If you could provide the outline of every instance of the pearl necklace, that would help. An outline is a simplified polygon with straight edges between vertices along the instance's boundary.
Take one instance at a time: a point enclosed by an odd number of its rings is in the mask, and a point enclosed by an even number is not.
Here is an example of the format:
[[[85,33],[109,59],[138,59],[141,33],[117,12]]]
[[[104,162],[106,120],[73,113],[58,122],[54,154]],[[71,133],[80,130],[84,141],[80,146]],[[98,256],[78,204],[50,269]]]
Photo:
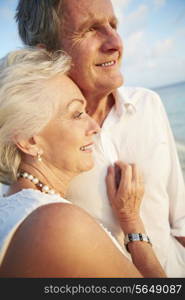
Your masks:
[[[22,171],[18,173],[17,178],[22,178],[30,180],[33,184],[34,183],[37,188],[41,189],[42,192],[45,193],[53,195],[57,195],[59,196],[61,195],[54,190],[55,189],[50,189],[48,186],[43,184],[38,178],[27,172],[23,171]]]

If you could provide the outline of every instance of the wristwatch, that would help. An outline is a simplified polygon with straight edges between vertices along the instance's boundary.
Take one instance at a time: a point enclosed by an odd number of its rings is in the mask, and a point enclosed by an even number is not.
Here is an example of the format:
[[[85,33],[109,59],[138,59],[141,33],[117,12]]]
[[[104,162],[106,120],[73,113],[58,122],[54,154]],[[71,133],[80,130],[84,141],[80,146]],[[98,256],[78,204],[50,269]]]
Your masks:
[[[125,235],[124,243],[128,252],[129,252],[128,245],[129,242],[142,241],[144,241],[151,244],[151,242],[149,238],[146,234],[142,233],[130,233]]]

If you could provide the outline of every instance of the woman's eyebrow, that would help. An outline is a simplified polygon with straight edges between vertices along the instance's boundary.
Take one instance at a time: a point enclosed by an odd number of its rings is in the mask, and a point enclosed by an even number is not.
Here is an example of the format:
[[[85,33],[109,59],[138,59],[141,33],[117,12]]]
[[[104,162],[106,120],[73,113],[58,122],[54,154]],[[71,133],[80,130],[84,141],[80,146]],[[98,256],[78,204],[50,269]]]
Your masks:
[[[85,105],[85,101],[82,99],[74,98],[76,99],[72,99],[69,103],[68,102],[67,109],[75,102],[79,102],[83,105]]]

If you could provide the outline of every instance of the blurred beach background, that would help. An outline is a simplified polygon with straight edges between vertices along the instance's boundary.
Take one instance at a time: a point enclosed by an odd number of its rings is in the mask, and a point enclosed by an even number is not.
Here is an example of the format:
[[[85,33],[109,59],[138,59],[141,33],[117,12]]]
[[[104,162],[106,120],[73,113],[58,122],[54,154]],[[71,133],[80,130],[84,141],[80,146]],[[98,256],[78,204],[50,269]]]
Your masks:
[[[156,91],[160,95],[166,109],[176,142],[179,156],[185,179],[185,0],[112,0],[113,5],[119,22],[118,30],[124,43],[124,51],[122,69],[125,81],[125,85],[146,87]],[[14,17],[18,0],[0,0],[0,34],[1,38],[0,53],[0,58],[10,51],[22,47],[21,41],[19,37],[16,23]]]
[[[176,84],[175,84],[158,88],[154,89],[161,97],[162,100],[167,112],[172,130],[175,138],[178,152],[182,169],[183,170],[184,180],[185,178],[185,82],[181,82]]]

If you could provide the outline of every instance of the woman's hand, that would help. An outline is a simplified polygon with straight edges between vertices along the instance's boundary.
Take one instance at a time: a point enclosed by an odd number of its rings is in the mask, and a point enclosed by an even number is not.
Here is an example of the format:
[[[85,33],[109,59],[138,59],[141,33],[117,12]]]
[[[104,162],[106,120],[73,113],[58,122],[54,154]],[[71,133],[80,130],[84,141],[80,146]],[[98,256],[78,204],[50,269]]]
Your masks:
[[[139,215],[141,202],[144,192],[143,180],[135,164],[130,165],[120,162],[116,162],[115,167],[109,167],[108,172],[106,179],[108,196],[110,201],[110,203],[120,222],[121,227],[124,233],[124,234],[135,233],[145,233],[144,225]],[[166,277],[165,273],[156,257],[150,244],[145,242],[140,241],[136,241],[136,242],[128,244],[128,248],[132,258],[133,263],[142,275],[147,278],[152,277]]]
[[[110,166],[108,169],[108,173],[106,178],[107,188],[108,197],[113,210],[117,216],[120,222],[122,228],[126,226],[130,223],[138,223],[138,220],[140,220],[139,214],[141,201],[144,193],[144,187],[142,178],[135,164],[125,164],[119,161],[115,163],[115,167]]]

